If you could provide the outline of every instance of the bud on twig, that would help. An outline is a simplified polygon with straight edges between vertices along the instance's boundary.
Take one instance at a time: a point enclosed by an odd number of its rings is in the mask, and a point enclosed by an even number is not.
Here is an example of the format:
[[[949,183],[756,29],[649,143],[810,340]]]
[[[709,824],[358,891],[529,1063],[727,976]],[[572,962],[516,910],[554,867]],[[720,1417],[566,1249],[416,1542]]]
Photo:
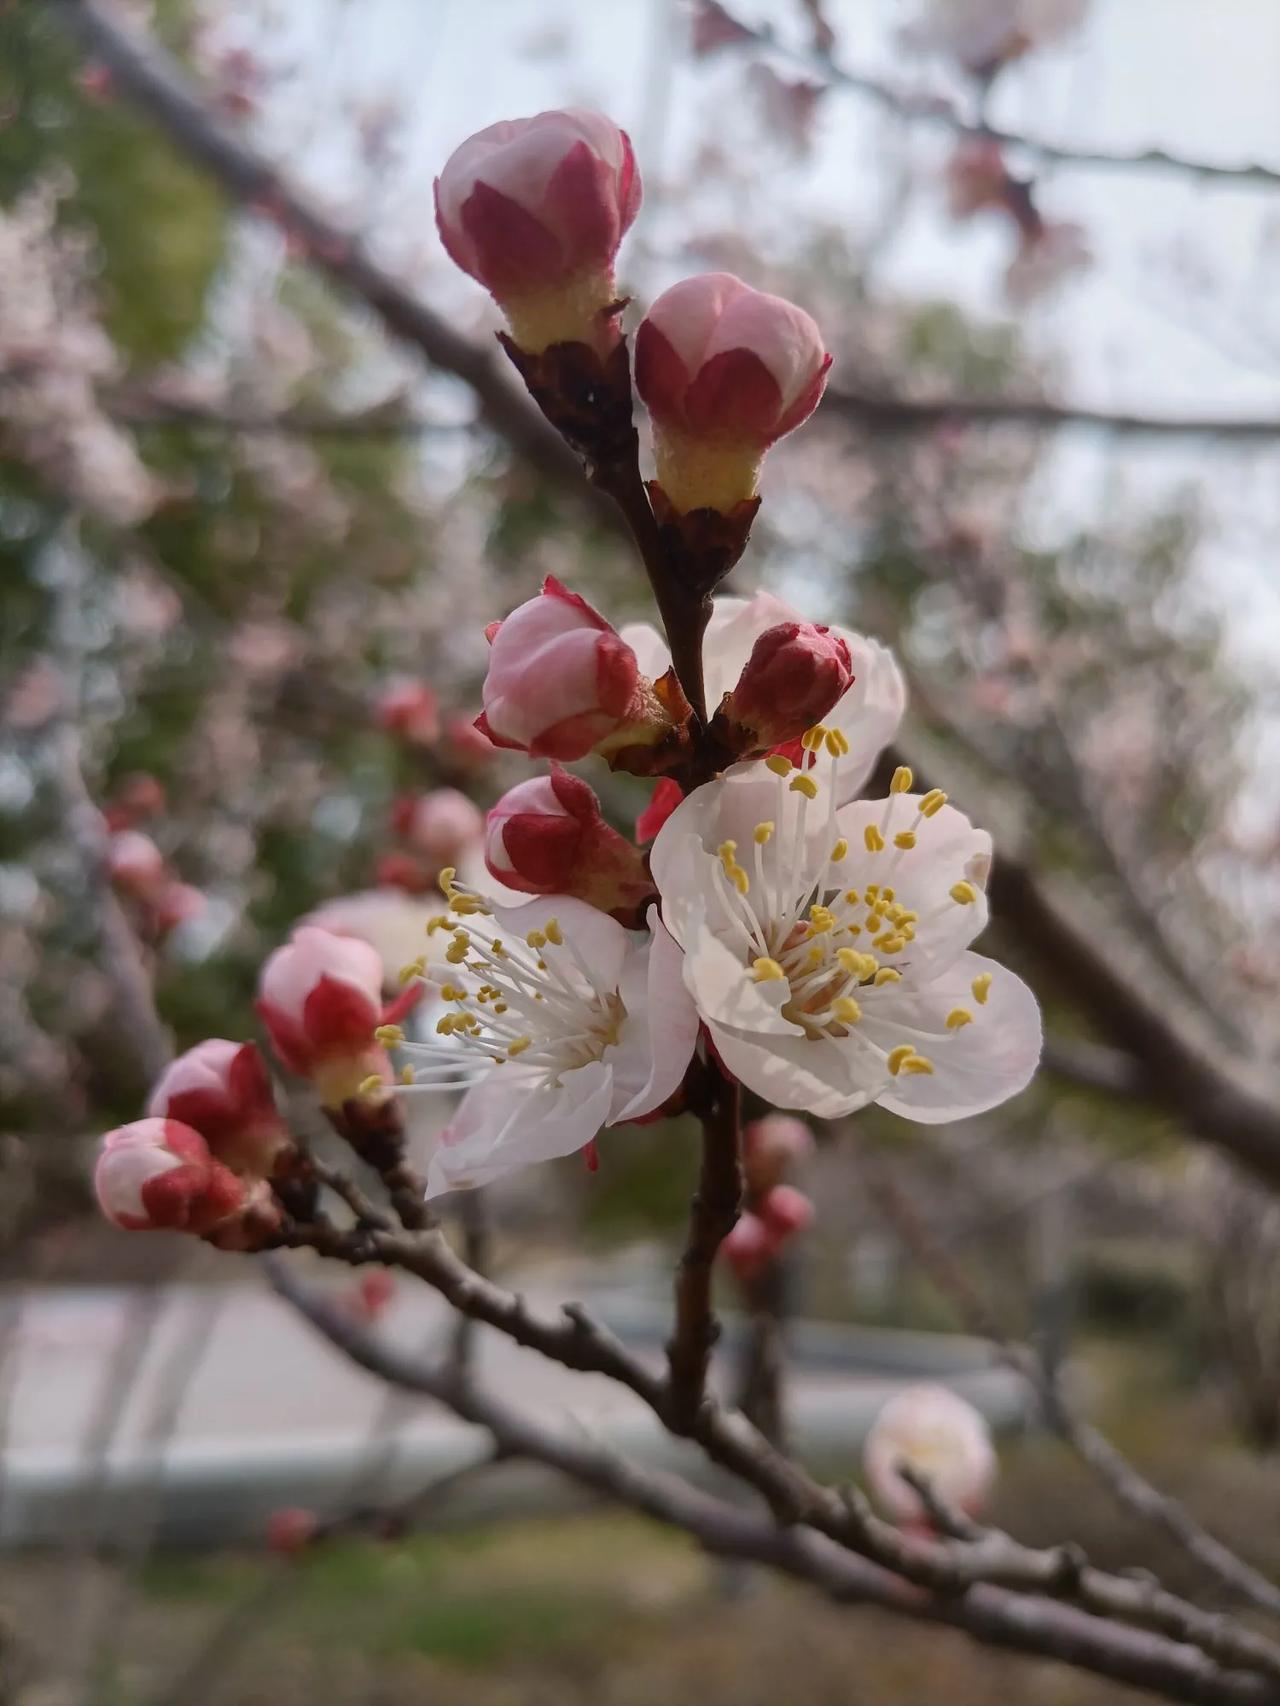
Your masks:
[[[506,886],[525,893],[566,895],[582,900],[629,923],[639,918],[644,903],[654,892],[640,851],[604,821],[594,790],[556,765],[550,776],[533,778],[511,789],[488,814],[485,847],[486,864],[490,874]]]
[[[176,1058],[157,1081],[148,1104],[149,1115],[186,1124],[202,1136],[214,1158],[240,1175],[268,1178],[287,1172],[297,1148],[277,1109],[273,1090],[262,1055],[252,1042],[238,1043],[223,1039],[208,1039]]]
[[[326,1109],[339,1108],[360,1096],[370,1077],[390,1080],[390,1063],[374,1034],[382,1020],[382,958],[369,943],[307,924],[267,959],[260,978],[257,1008],[281,1061],[292,1071],[313,1082]]]
[[[757,639],[738,682],[721,704],[720,716],[728,726],[728,744],[743,757],[797,739],[823,718],[852,685],[853,673],[848,643],[826,626],[792,620],[769,629]]]
[[[280,1225],[281,1213],[264,1181],[245,1182],[212,1156],[203,1137],[192,1128],[172,1119],[148,1118],[111,1131],[103,1138],[94,1175],[95,1192],[104,1216],[124,1230],[185,1230],[227,1249],[260,1249]]]

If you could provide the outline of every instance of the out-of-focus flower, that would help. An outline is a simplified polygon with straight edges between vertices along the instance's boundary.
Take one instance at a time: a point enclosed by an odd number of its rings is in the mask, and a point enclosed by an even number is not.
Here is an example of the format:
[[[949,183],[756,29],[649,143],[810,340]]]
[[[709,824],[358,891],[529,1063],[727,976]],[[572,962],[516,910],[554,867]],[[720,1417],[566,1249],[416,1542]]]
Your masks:
[[[267,1523],[266,1542],[270,1551],[283,1555],[293,1555],[305,1549],[314,1538],[320,1526],[316,1513],[303,1507],[280,1507],[270,1513]]]
[[[397,987],[400,969],[422,951],[427,923],[444,909],[444,897],[434,885],[421,891],[388,886],[338,897],[317,908],[302,922],[343,937],[351,937],[372,946],[380,959],[382,984],[385,990]]]
[[[789,1170],[806,1159],[813,1149],[813,1135],[808,1125],[793,1116],[781,1113],[773,1113],[746,1124],[742,1134],[742,1154],[745,1182],[751,1197],[762,1197],[778,1185]]]
[[[1010,179],[1001,144],[992,138],[983,136],[965,136],[958,141],[947,161],[944,171],[944,186],[948,212],[954,220],[963,221],[981,211],[1003,205]]]
[[[1083,227],[1077,223],[1066,221],[1043,221],[1023,233],[1018,248],[1005,273],[1005,292],[1012,304],[1022,308],[1042,297],[1052,294],[1070,279],[1089,268],[1093,258]]]
[[[894,736],[905,710],[906,694],[903,678],[890,651],[878,642],[846,629],[834,628],[829,632],[847,647],[853,674],[852,684],[831,709],[827,718],[846,733],[851,749],[840,768],[843,798],[851,798],[867,781],[882,750]],[[715,707],[738,682],[761,636],[783,623],[804,623],[798,612],[771,594],[762,592],[749,599],[717,598],[704,641],[704,667],[708,704]],[[636,654],[645,675],[658,677],[671,665],[665,642],[649,624],[626,624],[620,634]]]
[[[667,499],[680,512],[706,506],[726,512],[755,493],[760,464],[767,448],[806,420],[820,401],[830,363],[818,326],[807,313],[784,299],[756,291],[730,273],[709,273],[684,280],[657,297],[636,336],[636,385],[652,417],[658,480]]]
[[[453,261],[489,291],[505,314],[517,345],[533,354],[564,340],[590,343],[604,353],[617,342],[613,265],[620,242],[640,206],[641,184],[628,136],[602,114],[577,109],[549,111],[489,126],[463,142],[450,157],[435,184],[436,216],[441,238]]]
[[[107,854],[107,867],[112,880],[117,888],[140,899],[153,899],[167,879],[167,868],[163,855],[150,837],[138,830],[126,829],[112,835]]]
[[[1076,31],[1084,21],[1091,0],[928,0],[923,17],[906,33],[914,45],[946,57],[973,75],[989,76],[1006,63]]]
[[[437,698],[425,681],[400,680],[387,685],[378,696],[375,709],[379,727],[413,744],[430,748],[440,736],[440,716]]]
[[[476,725],[495,744],[567,761],[580,758],[646,717],[645,697],[634,652],[590,605],[549,576],[541,592],[488,630],[491,649],[483,692],[484,710]]]
[[[379,953],[367,942],[312,925],[302,925],[288,943],[273,952],[262,968],[257,1007],[278,1056],[290,1070],[313,1081],[325,1106],[335,1108],[359,1094],[366,1078],[389,1076],[387,1057],[374,1036],[382,1021],[383,966]]]
[[[379,856],[375,866],[375,878],[380,887],[398,889],[409,895],[421,895],[433,891],[436,886],[439,865],[429,867],[420,860],[402,851],[392,851]]]
[[[255,1044],[210,1038],[177,1057],[162,1074],[151,1094],[147,1110],[153,1117],[178,1121],[201,1134],[214,1158],[241,1175],[271,1177],[295,1152],[295,1146],[276,1105],[274,1093],[264,1060]]]
[[[590,1142],[601,1128],[636,1119],[659,1108],[678,1089],[697,1039],[697,1018],[681,980],[678,950],[653,910],[649,919],[651,935],[642,943],[603,912],[568,896],[547,897],[516,908],[489,908],[481,897],[456,891],[451,898],[459,914],[448,956],[457,981],[443,992],[453,1008],[438,1022],[439,1043],[403,1045],[421,1080],[403,1094],[468,1075],[474,1082],[429,1156],[427,1197],[480,1185],[515,1168],[575,1152]]]
[[[486,768],[497,758],[498,751],[493,742],[477,727],[475,718],[461,713],[446,718],[444,733],[444,744],[447,754],[454,763],[469,771]]]
[[[114,832],[134,827],[143,820],[157,816],[164,811],[167,803],[164,787],[155,777],[147,773],[137,773],[126,778],[116,790],[104,813],[108,828]]]
[[[108,1132],[102,1140],[94,1177],[95,1191],[103,1214],[125,1230],[178,1230],[194,1233],[233,1250],[258,1247],[279,1223],[280,1213],[263,1181],[246,1182],[212,1157],[201,1134],[173,1119],[147,1118]]]
[[[851,688],[853,675],[849,645],[840,633],[825,626],[790,620],[767,630],[757,638],[743,672],[722,708],[727,721],[749,738],[753,750],[764,750],[796,740],[810,727],[822,720]]]
[[[733,1270],[740,1283],[748,1283],[779,1258],[788,1243],[812,1224],[815,1211],[809,1198],[792,1187],[780,1185],[762,1194],[753,1210],[745,1211],[722,1243],[720,1253]]]
[[[549,776],[532,778],[509,790],[487,816],[484,859],[491,875],[508,888],[524,893],[569,895],[628,920],[654,891],[639,850],[604,821],[597,796],[588,785],[556,765]]]
[[[692,49],[695,57],[704,57],[724,47],[742,45],[756,40],[753,32],[730,15],[717,0],[695,0],[692,24]]]
[[[444,865],[457,865],[471,845],[480,839],[484,830],[484,818],[478,807],[462,792],[453,788],[439,788],[421,796],[409,797],[398,803],[394,815],[396,831],[432,861],[437,870]]]
[[[805,736],[812,768],[796,769],[783,756],[737,766],[690,794],[662,828],[650,860],[668,928],[685,950],[684,978],[726,1068],[774,1106],[838,1118],[874,1101],[912,1120],[934,1123],[980,1113],[1022,1090],[1034,1073],[1042,1043],[1035,997],[1014,974],[966,949],[988,920],[985,884],[991,861],[991,839],[948,805],[940,791],[913,795],[909,770],[898,771],[889,798],[843,804],[842,759],[848,744],[838,729]]]
[[[149,896],[148,921],[151,929],[157,937],[162,937],[200,914],[207,904],[207,898],[202,891],[190,884],[171,880],[163,883],[155,893]]]
[[[873,1424],[864,1445],[863,1464],[871,1492],[883,1509],[900,1522],[919,1524],[928,1518],[920,1495],[897,1472],[902,1463],[926,1479],[943,1502],[973,1515],[980,1509],[994,1480],[997,1464],[988,1426],[977,1409],[946,1387],[924,1384],[907,1388],[888,1401]]]

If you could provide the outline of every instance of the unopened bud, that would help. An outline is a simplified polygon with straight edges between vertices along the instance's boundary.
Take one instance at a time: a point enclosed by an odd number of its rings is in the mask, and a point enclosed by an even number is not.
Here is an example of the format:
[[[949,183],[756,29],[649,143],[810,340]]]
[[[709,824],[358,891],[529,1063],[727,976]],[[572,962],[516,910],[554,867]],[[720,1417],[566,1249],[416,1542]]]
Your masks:
[[[922,1384],[908,1388],[888,1401],[871,1427],[864,1444],[863,1461],[870,1490],[880,1506],[899,1521],[919,1523],[928,1515],[919,1494],[897,1472],[902,1463],[929,1480],[935,1492],[946,1503],[973,1515],[981,1508],[996,1473],[996,1460],[987,1423],[972,1405],[944,1386]]]
[[[112,835],[107,854],[107,867],[113,883],[119,890],[141,899],[150,899],[157,895],[167,878],[167,868],[163,855],[150,837],[138,830],[130,828],[121,830]]]
[[[745,1182],[751,1197],[762,1197],[778,1185],[788,1170],[806,1159],[813,1149],[813,1138],[809,1127],[796,1117],[782,1113],[773,1113],[744,1126],[742,1145]]]
[[[396,830],[432,862],[436,870],[446,865],[458,866],[470,848],[478,842],[483,832],[484,818],[478,807],[462,792],[453,788],[440,788],[421,796],[406,798],[397,805],[394,815]]]
[[[790,620],[767,630],[757,639],[738,682],[721,709],[728,722],[745,733],[753,750],[765,750],[791,741],[822,720],[853,683],[851,655],[845,639],[825,626]]]
[[[726,513],[754,495],[762,456],[770,445],[802,423],[818,404],[830,363],[817,325],[807,313],[783,299],[754,290],[729,273],[711,273],[683,280],[656,299],[636,337],[636,385],[652,417],[658,481],[671,505],[681,513],[706,506]]]
[[[628,136],[602,114],[577,109],[551,111],[490,126],[464,141],[450,157],[435,184],[436,218],[442,241],[451,258],[490,292],[506,315],[516,345],[535,354],[558,342],[586,342],[603,354],[617,342],[613,265],[621,239],[640,208],[641,185]]]
[[[109,1132],[102,1140],[94,1176],[95,1192],[103,1214],[117,1226],[129,1230],[179,1230],[204,1235],[233,1220],[245,1205],[250,1190],[245,1183],[212,1157],[201,1134],[174,1119],[147,1118]]]
[[[412,744],[423,746],[433,746],[440,733],[439,706],[435,695],[425,683],[418,681],[398,681],[390,684],[382,691],[376,703],[376,716],[380,727]]]
[[[210,1038],[176,1058],[156,1082],[147,1109],[152,1116],[181,1122],[201,1134],[214,1158],[243,1176],[270,1178],[295,1155],[295,1145],[278,1111],[266,1064],[255,1044]]]
[[[390,1079],[389,1063],[374,1034],[382,1019],[383,958],[368,942],[305,924],[265,962],[260,979],[257,1007],[278,1056],[289,1069],[315,1083],[325,1107],[336,1108],[361,1093],[361,1087],[373,1074]]]
[[[530,894],[563,894],[578,898],[625,921],[635,918],[654,888],[638,849],[604,820],[597,797],[587,784],[554,765],[550,775],[531,779],[512,788],[487,815],[485,853],[489,874],[508,887]]]
[[[292,1555],[304,1550],[318,1532],[319,1522],[315,1513],[303,1507],[281,1507],[271,1512],[267,1520],[266,1539],[269,1550],[282,1555]]]

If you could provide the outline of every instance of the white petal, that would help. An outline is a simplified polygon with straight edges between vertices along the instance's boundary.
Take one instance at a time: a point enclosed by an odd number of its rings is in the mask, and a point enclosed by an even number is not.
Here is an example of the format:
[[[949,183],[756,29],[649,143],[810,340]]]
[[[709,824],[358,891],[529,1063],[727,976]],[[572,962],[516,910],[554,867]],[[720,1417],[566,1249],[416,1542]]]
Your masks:
[[[934,1065],[933,1075],[900,1075],[878,1102],[901,1116],[923,1123],[938,1123],[972,1116],[1000,1104],[1026,1087],[1035,1073],[1042,1047],[1041,1017],[1034,995],[1016,974],[977,954],[965,953],[925,989],[877,992],[882,999],[865,1002],[858,1030],[887,1050],[909,1042]],[[992,979],[986,1005],[977,1003],[972,993],[972,980],[988,972]],[[954,1032],[947,1029],[946,1017],[958,1007],[973,1014],[973,1022]]]
[[[855,1038],[811,1040],[790,1026],[786,1035],[749,1035],[729,1026],[711,1023],[709,1027],[715,1047],[726,1067],[749,1088],[776,1107],[800,1109],[818,1117],[832,1119],[857,1111],[876,1098],[888,1076],[882,1059],[872,1051],[859,1046]]]
[[[665,640],[651,624],[641,622],[624,625],[619,631],[620,637],[635,653],[640,673],[652,680],[659,679],[671,666],[671,656]]]
[[[977,937],[988,921],[988,905],[983,886],[992,856],[992,841],[988,833],[973,826],[965,815],[949,805],[918,823],[916,846],[906,851],[893,847],[893,834],[910,828],[916,818],[920,795],[892,795],[893,807],[885,832],[889,845],[879,853],[866,852],[864,836],[868,825],[880,826],[884,816],[885,800],[861,800],[842,807],[836,816],[840,835],[849,842],[850,853],[838,868],[841,882],[861,889],[873,882],[893,887],[897,902],[919,914],[915,940],[889,963],[901,969],[914,987],[938,974]],[[962,880],[970,880],[978,891],[976,901],[957,903],[949,891]]]
[[[544,930],[549,919],[557,920],[565,937],[589,969],[598,988],[612,992],[618,987],[629,945],[628,932],[612,918],[587,903],[572,897],[551,895],[542,896],[516,907],[496,907],[493,914],[494,924],[501,930],[523,940],[534,929]],[[566,948],[552,949],[551,953],[561,956],[557,962],[566,972],[573,962]]]
[[[801,614],[771,593],[759,592],[749,599],[726,597],[715,600],[704,643],[704,669],[709,707],[714,710],[725,693],[735,687],[758,638],[771,628],[788,621],[804,621]]]
[[[619,988],[627,1013],[616,1045],[606,1050],[603,1059],[613,1072],[613,1098],[609,1124],[645,1115],[661,1105],[679,1086],[697,1042],[699,1017],[683,980],[683,954],[659,919],[656,907],[649,908],[650,943],[630,955]]]
[[[435,1147],[428,1164],[426,1197],[430,1199],[453,1190],[477,1187],[520,1167],[573,1153],[586,1145],[602,1127],[608,1116],[613,1089],[610,1068],[598,1061],[564,1074],[560,1087],[539,1087],[533,1076],[508,1067],[494,1068],[479,1085],[468,1091]]]
[[[840,789],[842,799],[852,799],[860,792],[885,746],[894,738],[906,708],[906,686],[893,654],[878,642],[845,629],[836,629],[849,646],[855,678],[853,684],[823,721],[842,730],[851,744],[851,753],[840,765]]]
[[[759,1033],[771,1036],[803,1036],[799,1028],[781,1015],[780,1008],[789,997],[791,987],[784,979],[755,983],[748,970],[744,954],[722,941],[702,918],[691,925],[686,941],[683,979],[705,1021],[728,1025],[740,1032]]]

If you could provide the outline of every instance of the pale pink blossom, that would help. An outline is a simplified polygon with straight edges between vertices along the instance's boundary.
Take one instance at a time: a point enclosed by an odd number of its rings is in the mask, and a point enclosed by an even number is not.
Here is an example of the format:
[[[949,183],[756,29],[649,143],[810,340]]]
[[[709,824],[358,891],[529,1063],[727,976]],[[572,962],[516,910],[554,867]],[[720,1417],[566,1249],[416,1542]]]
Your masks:
[[[628,136],[602,114],[571,108],[493,124],[464,141],[449,158],[435,184],[436,220],[445,248],[457,265],[487,288],[506,314],[517,344],[533,353],[565,340],[591,342],[603,349],[616,341],[613,266],[620,242],[639,209],[642,187]]]
[[[996,1474],[997,1461],[986,1421],[971,1404],[944,1386],[921,1384],[898,1393],[882,1408],[864,1443],[863,1464],[872,1495],[885,1511],[900,1522],[917,1524],[928,1519],[926,1509],[918,1493],[897,1472],[901,1463],[928,1480],[942,1501],[971,1515],[981,1509]]]
[[[727,511],[754,494],[761,460],[768,447],[809,417],[821,397],[830,363],[818,326],[806,312],[783,299],[754,290],[730,273],[709,273],[684,280],[657,297],[636,336],[636,385],[653,421],[658,480],[670,503],[680,512],[705,506]]]
[[[549,576],[541,592],[488,630],[491,649],[483,692],[484,710],[476,725],[495,744],[567,761],[583,757],[641,714],[641,691],[635,653],[590,605]]]

